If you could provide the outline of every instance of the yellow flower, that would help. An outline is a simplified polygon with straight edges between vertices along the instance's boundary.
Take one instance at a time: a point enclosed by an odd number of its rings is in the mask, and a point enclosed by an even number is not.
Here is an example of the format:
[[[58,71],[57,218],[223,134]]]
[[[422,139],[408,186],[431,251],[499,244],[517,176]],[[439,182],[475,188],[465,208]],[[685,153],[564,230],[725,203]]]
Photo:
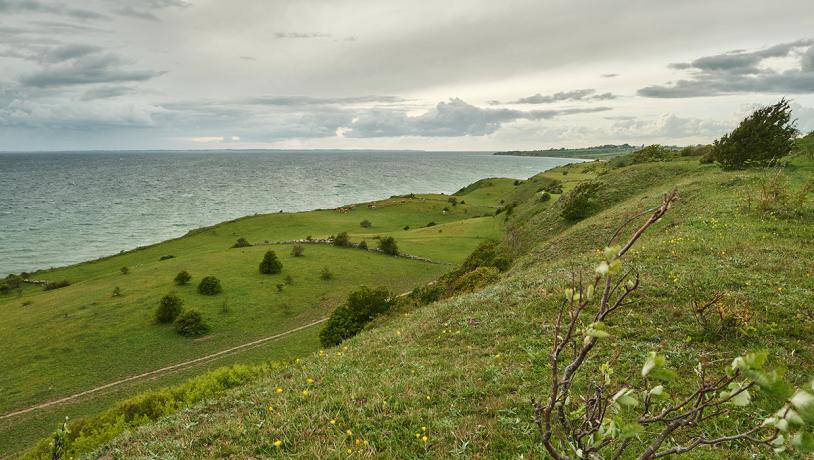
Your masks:
[[[362,440],[358,438],[355,440],[355,444],[357,445],[361,445],[362,444]]]
[[[421,437],[423,438],[421,438],[423,442],[427,442],[428,441],[428,437],[425,435],[423,436]]]
[[[284,389],[279,387],[277,388],[276,389],[276,393],[281,394],[279,393],[283,393]]]
[[[300,358],[296,358],[295,363],[300,363],[301,359]]]
[[[270,405],[269,404],[268,408],[267,408],[269,412],[272,412],[273,411],[273,407]]]
[[[274,446],[280,448],[282,444],[282,441],[278,439],[273,442]]]
[[[346,430],[347,437],[348,436],[352,436],[353,434],[352,430],[350,429]]]
[[[306,379],[306,383],[308,384],[312,384],[314,383],[314,379],[313,379],[309,377],[309,378]]]
[[[369,442],[366,440],[364,440],[363,443],[365,446],[369,445]]]
[[[302,393],[303,396],[306,397],[309,395],[309,391],[307,390],[303,390]]]
[[[328,422],[332,425],[336,425],[336,421],[337,420],[333,419]]]
[[[401,336],[401,331],[399,330],[396,331],[396,336]]]
[[[422,431],[426,432],[427,431],[427,427],[425,426],[423,426],[421,427]]]
[[[353,450],[350,448],[348,448],[347,451],[348,454],[352,454]]]

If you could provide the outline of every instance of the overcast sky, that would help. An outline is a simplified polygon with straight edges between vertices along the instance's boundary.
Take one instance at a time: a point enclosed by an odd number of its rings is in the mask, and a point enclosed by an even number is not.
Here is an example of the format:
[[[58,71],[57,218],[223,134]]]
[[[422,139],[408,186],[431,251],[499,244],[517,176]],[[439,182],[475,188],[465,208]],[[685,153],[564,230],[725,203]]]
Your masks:
[[[708,142],[734,126],[751,108],[789,97],[802,130],[814,130],[814,8],[809,0],[700,0],[562,0],[431,0],[226,0],[0,0],[0,150],[150,149],[163,148],[391,148],[462,150],[524,149],[616,143],[649,143],[684,144]]]

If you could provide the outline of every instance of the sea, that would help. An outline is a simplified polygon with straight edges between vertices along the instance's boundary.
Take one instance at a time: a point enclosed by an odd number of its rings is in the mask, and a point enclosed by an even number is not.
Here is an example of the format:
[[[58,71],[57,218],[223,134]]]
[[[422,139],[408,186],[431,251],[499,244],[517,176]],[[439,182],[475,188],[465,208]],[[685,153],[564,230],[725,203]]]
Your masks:
[[[297,151],[293,150],[197,151],[119,151],[0,153],[0,275],[64,266],[109,255],[183,235],[190,230],[247,215],[284,211],[301,211],[380,199],[399,194],[436,192],[451,193],[482,178],[501,177],[524,179],[549,168],[580,160],[536,157],[495,156],[488,152],[378,151]]]

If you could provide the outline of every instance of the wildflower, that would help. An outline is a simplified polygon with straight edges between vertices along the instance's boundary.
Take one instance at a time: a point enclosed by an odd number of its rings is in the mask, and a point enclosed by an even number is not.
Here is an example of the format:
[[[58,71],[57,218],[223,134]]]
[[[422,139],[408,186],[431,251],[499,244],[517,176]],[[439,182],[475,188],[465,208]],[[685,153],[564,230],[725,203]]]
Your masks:
[[[296,358],[295,363],[300,363],[301,359],[300,358]]]
[[[283,393],[284,389],[279,387],[277,388],[276,389],[276,393],[281,394],[279,393]]]
[[[348,454],[352,454],[353,450],[350,448],[348,448],[347,451]]]
[[[422,441],[426,443],[428,441],[428,437],[425,435],[421,437]]]
[[[401,331],[399,330],[396,331],[396,336],[401,336]]]
[[[309,377],[309,378],[306,379],[306,383],[308,384],[312,384],[314,383],[314,379],[313,379]]]
[[[336,425],[336,420],[334,419],[332,419],[328,422],[332,425]]]
[[[267,408],[269,412],[272,412],[273,411],[273,407],[270,405],[269,404],[268,408]]]
[[[351,429],[347,429],[346,432],[347,436],[349,436],[349,437],[353,435],[353,433]]]
[[[283,442],[279,439],[278,439],[273,442],[274,446],[278,448],[281,447],[282,443]]]
[[[309,391],[307,390],[303,390],[302,393],[303,396],[305,397],[309,396]]]
[[[355,443],[357,446],[362,444],[362,440],[360,438],[356,438]]]
[[[421,429],[424,433],[425,432],[427,431],[427,427],[426,426],[422,426]]]

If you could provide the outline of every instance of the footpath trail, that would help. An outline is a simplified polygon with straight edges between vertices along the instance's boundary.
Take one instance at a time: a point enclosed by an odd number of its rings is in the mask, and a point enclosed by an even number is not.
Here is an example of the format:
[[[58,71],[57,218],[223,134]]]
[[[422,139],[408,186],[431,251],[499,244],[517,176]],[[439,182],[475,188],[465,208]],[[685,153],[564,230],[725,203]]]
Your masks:
[[[223,356],[253,348],[268,342],[319,324],[324,322],[329,318],[325,317],[312,322],[274,335],[265,337],[194,359],[136,375],[131,376],[71,395],[58,399],[49,401],[0,415],[0,420],[6,419],[53,406],[73,401],[126,383],[175,371],[197,364],[219,358]]]

